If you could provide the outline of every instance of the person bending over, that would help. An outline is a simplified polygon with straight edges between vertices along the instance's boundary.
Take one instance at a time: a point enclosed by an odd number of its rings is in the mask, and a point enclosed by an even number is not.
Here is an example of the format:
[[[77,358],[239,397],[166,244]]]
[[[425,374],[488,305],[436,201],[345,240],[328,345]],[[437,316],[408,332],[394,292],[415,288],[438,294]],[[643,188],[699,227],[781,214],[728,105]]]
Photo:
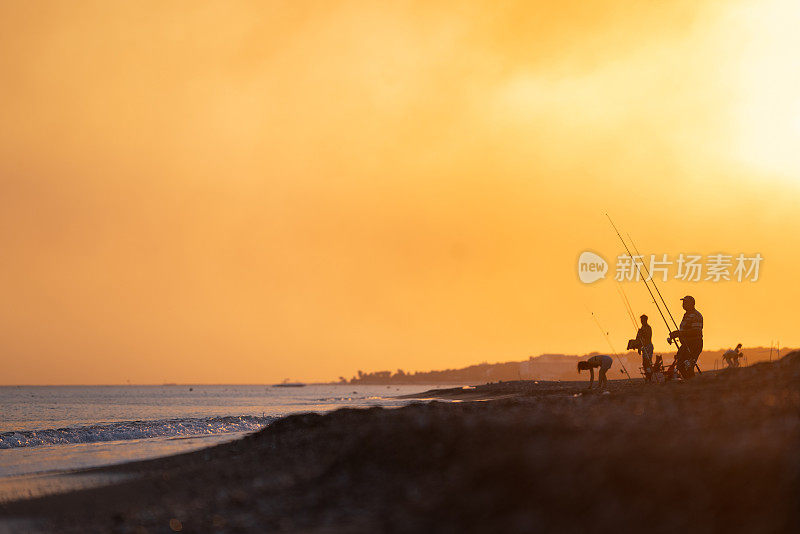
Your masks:
[[[743,357],[743,355],[741,351],[742,345],[740,342],[735,349],[730,349],[724,353],[723,358],[727,364],[728,368],[733,368],[740,367],[739,359]]]
[[[604,388],[607,384],[607,379],[606,374],[612,365],[613,359],[607,355],[597,355],[589,358],[585,361],[578,362],[577,367],[579,373],[583,370],[590,370],[590,380],[589,389],[592,388],[594,380],[594,368],[599,368],[598,388]]]

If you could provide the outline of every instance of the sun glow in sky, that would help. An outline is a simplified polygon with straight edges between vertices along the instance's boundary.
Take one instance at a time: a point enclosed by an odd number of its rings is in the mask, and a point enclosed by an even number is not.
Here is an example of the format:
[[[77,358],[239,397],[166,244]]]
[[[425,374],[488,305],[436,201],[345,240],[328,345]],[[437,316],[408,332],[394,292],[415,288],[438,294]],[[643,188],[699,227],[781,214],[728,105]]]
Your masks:
[[[800,144],[800,54],[788,52],[800,50],[800,34],[797,30],[800,19],[800,3],[783,0],[750,5],[734,12],[734,17],[741,20],[743,45],[741,54],[738,59],[739,73],[737,97],[734,103],[738,121],[738,153],[742,160],[756,170],[769,172],[797,182],[800,172],[800,154],[797,149]]]
[[[293,379],[332,379],[358,370],[453,368],[484,361],[521,360],[538,353],[582,353],[606,347],[587,310],[595,311],[621,348],[633,332],[612,280],[584,286],[576,278],[576,257],[588,249],[612,259],[622,251],[602,214],[610,212],[646,253],[760,253],[765,258],[757,284],[665,282],[661,290],[679,312],[679,296],[693,293],[706,319],[706,346],[800,345],[795,329],[800,287],[797,282],[800,185],[800,8],[794,1],[571,1],[563,2],[348,2],[6,3],[0,10],[0,242],[5,256],[0,265],[2,383],[259,383]],[[643,287],[625,285],[635,311],[658,317]],[[659,340],[665,328],[653,322]]]

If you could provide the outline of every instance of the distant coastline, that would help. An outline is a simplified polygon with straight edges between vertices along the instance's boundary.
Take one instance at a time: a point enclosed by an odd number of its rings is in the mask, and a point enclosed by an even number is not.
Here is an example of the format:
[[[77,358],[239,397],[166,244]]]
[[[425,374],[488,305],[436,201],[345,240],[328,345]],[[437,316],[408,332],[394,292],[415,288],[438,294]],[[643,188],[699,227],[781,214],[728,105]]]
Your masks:
[[[592,352],[581,355],[555,354],[543,354],[531,357],[527,360],[475,364],[463,368],[415,372],[411,373],[399,369],[394,372],[384,370],[371,372],[358,371],[356,375],[349,379],[341,376],[339,381],[331,384],[373,385],[480,384],[501,381],[528,380],[553,380],[570,381],[579,379],[576,370],[576,362],[601,353]],[[640,377],[641,357],[634,351],[628,351],[619,354],[621,361],[616,363],[611,372],[611,378],[628,378],[622,372],[622,364],[634,379]],[[702,353],[698,362],[702,370],[720,369],[724,366],[722,355],[728,348],[713,350],[707,350]],[[746,357],[745,365],[769,360],[771,351],[773,359],[777,359],[777,352],[767,347],[749,347],[742,350]],[[662,354],[666,362],[671,362],[674,355],[673,351],[656,351],[656,354]],[[791,348],[782,348],[781,353],[785,355],[795,350]],[[613,354],[608,351],[601,354]]]

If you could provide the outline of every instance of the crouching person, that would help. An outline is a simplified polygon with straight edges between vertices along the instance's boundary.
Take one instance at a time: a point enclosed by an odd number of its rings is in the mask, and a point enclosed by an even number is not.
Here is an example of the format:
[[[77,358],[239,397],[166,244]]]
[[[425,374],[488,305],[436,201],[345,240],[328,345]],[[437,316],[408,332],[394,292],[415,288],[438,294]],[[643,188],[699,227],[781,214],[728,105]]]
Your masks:
[[[594,380],[594,368],[599,368],[598,388],[605,388],[607,384],[606,372],[612,367],[613,359],[607,355],[597,355],[589,358],[585,361],[578,362],[577,367],[579,373],[583,370],[590,370],[590,380],[589,389],[592,388]]]

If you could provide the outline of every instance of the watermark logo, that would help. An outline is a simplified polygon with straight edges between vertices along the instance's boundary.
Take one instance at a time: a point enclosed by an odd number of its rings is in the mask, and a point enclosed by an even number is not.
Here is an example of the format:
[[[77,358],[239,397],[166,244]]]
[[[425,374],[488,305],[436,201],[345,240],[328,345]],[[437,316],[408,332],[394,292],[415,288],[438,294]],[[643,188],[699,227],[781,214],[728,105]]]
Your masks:
[[[680,253],[677,257],[666,254],[651,254],[648,261],[644,255],[629,256],[624,254],[617,257],[615,280],[619,282],[657,279],[666,282],[672,274],[672,279],[691,282],[709,281],[714,282],[734,281],[739,282],[755,282],[759,280],[761,264],[764,258],[760,253],[748,255],[743,253],[735,254],[725,254],[721,253],[706,255]]]
[[[659,280],[665,283],[670,279],[688,282],[756,282],[760,279],[761,265],[764,259],[760,253],[747,254],[743,253],[733,254],[718,253],[706,255],[681,253],[676,255],[663,254],[633,255],[622,254],[617,257],[613,277],[618,282],[629,282],[643,280]],[[589,284],[606,277],[609,267],[608,263],[598,254],[587,251],[580,254],[578,262],[578,275],[582,283]]]
[[[602,257],[592,252],[586,251],[579,256],[578,263],[578,276],[582,283],[589,284],[606,277],[609,268],[608,263]]]

